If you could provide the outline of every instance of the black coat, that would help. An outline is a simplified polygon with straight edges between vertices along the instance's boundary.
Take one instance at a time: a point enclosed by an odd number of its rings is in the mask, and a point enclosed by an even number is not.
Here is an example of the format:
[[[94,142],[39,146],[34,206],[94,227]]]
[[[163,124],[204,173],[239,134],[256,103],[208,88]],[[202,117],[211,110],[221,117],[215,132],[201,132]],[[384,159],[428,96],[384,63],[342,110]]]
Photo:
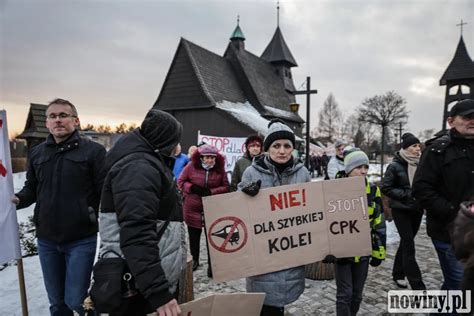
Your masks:
[[[462,137],[452,128],[448,134],[437,139],[423,152],[419,165],[415,174],[413,185],[413,194],[416,199],[427,212],[427,232],[429,236],[436,240],[450,242],[449,231],[451,225],[458,212],[460,203],[468,199],[474,192],[474,139],[467,139]]]
[[[34,147],[29,154],[29,162],[25,185],[21,191],[16,194],[21,199],[17,209],[25,208],[36,202],[34,213],[34,222],[36,226],[36,237],[42,238],[56,242],[70,242],[85,238],[97,233],[97,215],[102,187],[105,174],[103,168],[105,150],[102,145],[80,137],[76,130],[70,138],[57,145],[50,134],[46,141]]]
[[[104,184],[101,203],[101,213],[116,213],[118,223],[120,227],[120,248],[135,279],[136,285],[152,308],[150,312],[170,301],[173,297],[169,290],[170,286],[163,269],[160,253],[158,246],[159,236],[157,229],[157,220],[182,222],[182,207],[175,183],[172,170],[175,159],[156,153],[146,139],[136,130],[122,137],[107,155],[105,168],[108,173]],[[176,244],[181,242],[177,239]]]
[[[389,204],[392,209],[399,210],[411,210],[415,211],[420,209],[413,197],[408,175],[408,164],[400,155],[398,151],[388,167],[380,185],[381,192],[390,198],[390,202]]]

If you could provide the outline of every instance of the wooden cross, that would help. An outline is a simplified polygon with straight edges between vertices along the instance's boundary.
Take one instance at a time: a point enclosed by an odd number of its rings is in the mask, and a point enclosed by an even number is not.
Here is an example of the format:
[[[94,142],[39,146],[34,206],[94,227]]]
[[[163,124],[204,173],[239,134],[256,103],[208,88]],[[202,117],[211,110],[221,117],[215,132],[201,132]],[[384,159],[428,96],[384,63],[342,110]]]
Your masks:
[[[461,23],[460,24],[456,24],[456,26],[460,26],[461,32],[461,37],[463,34],[463,25],[467,25],[469,23],[463,22],[462,18],[461,20]]]

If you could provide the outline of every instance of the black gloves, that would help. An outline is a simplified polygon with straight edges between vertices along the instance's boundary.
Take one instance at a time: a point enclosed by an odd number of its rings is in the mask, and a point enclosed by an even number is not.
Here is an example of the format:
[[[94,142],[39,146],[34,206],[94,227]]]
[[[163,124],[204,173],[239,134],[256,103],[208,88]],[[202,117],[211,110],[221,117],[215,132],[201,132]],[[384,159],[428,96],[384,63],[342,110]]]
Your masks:
[[[200,196],[209,196],[212,194],[209,188],[203,187],[202,187],[198,185],[193,184],[190,189],[191,192],[196,194]]]
[[[331,263],[335,263],[336,261],[336,257],[332,255],[327,255],[322,261],[322,262],[327,264]]]
[[[261,185],[261,180],[257,180],[259,181],[249,183],[249,184],[242,188],[242,192],[243,192],[252,197],[257,195],[260,189]]]
[[[374,257],[372,257],[369,263],[371,266],[375,267],[379,266],[382,262],[382,260]]]

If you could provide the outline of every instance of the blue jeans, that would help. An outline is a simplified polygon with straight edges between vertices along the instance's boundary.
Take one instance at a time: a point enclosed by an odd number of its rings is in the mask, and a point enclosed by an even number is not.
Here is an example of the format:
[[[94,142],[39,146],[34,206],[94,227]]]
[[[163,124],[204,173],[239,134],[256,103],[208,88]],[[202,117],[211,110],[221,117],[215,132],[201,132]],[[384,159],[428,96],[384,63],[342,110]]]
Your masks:
[[[446,242],[432,239],[432,242],[436,250],[438,256],[444,279],[444,281],[441,290],[461,290],[461,282],[463,277],[463,273],[464,269],[460,261],[456,258],[451,244]]]
[[[97,241],[97,235],[96,235],[72,242],[66,243],[58,243],[42,239],[38,239],[38,251],[45,285],[50,305],[50,312],[52,316],[56,315],[61,316],[73,315],[73,310],[83,316],[84,313],[82,305],[87,293],[90,283],[91,273],[96,251]]]

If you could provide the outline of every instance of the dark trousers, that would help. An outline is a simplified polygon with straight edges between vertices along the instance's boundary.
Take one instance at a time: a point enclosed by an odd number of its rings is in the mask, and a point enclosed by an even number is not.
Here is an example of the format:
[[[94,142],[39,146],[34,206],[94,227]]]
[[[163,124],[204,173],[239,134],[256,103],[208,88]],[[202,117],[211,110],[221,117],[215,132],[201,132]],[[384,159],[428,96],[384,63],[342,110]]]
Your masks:
[[[192,227],[188,226],[189,242],[190,251],[193,258],[193,262],[198,262],[199,264],[200,248],[200,238],[202,231],[202,229]]]
[[[431,239],[437,253],[444,279],[441,290],[461,290],[461,282],[463,278],[463,273],[464,269],[462,264],[456,257],[453,250],[452,245],[448,242]]]
[[[284,314],[284,307],[278,307],[267,305],[263,305],[260,315],[261,316],[283,316]]]
[[[395,257],[392,274],[394,280],[399,280],[407,278],[410,285],[413,290],[424,290],[426,287],[422,280],[422,276],[418,265],[416,261],[415,252],[415,244],[414,239],[419,229],[423,214],[423,212],[418,210],[408,210],[392,209],[392,216],[399,234],[400,236],[400,243]]]
[[[361,304],[364,285],[367,277],[369,261],[367,257],[361,259],[361,261],[357,263],[353,262],[336,263],[336,271],[335,269],[337,291],[336,296],[336,311],[338,316],[356,315],[359,309]]]

